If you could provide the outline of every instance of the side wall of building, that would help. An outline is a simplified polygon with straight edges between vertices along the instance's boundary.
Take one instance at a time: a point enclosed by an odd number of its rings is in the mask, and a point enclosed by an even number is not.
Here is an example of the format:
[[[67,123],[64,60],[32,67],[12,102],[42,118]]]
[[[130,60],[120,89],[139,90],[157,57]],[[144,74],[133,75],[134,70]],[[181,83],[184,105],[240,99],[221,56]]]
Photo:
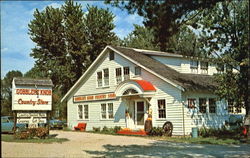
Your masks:
[[[185,130],[187,134],[190,134],[193,127],[197,127],[200,128],[204,127],[209,128],[221,128],[224,124],[225,126],[225,121],[228,120],[229,116],[227,110],[227,104],[225,100],[219,100],[217,96],[207,92],[208,93],[203,92],[197,93],[199,92],[187,92],[183,93],[183,102],[185,106]],[[206,98],[206,113],[200,113],[199,110],[199,98]],[[212,98],[216,99],[216,106],[215,113],[210,113],[209,110],[209,99]],[[190,99],[188,98],[196,99],[195,108],[191,109],[192,108],[188,108],[188,104],[187,99]]]

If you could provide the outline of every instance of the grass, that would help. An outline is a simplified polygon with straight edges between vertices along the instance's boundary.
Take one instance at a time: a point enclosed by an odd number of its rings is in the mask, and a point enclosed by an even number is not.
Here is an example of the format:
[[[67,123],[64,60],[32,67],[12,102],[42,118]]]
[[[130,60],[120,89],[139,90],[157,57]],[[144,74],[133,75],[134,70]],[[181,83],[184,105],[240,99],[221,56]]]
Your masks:
[[[241,144],[240,140],[232,139],[228,138],[226,139],[222,139],[214,137],[209,137],[205,138],[201,137],[196,138],[188,137],[149,137],[147,138],[158,140],[163,140],[171,142],[183,143],[187,143],[202,144],[209,144],[224,145],[237,144]]]
[[[14,135],[6,134],[1,134],[1,140],[7,142],[11,142],[26,143],[61,143],[69,140],[66,138],[59,138],[51,137],[44,139],[35,138],[31,139],[16,139],[15,140]]]
[[[223,145],[237,144],[241,144],[241,143],[240,139],[221,138],[213,137],[206,137],[208,138],[200,137],[196,138],[188,137],[174,137],[156,136],[149,136],[131,135],[121,135],[114,132],[106,131],[108,132],[100,131],[96,132],[92,131],[88,131],[88,133],[104,134],[111,135],[128,136],[137,137],[141,137],[149,139],[160,140],[172,142],[181,143],[185,143],[202,144],[206,144]]]

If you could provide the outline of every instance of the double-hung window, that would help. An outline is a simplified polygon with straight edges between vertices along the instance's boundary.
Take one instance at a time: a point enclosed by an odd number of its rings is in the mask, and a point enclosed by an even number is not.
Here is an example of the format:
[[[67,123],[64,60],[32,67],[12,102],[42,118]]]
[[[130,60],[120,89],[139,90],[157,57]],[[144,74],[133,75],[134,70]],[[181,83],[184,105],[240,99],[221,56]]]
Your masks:
[[[97,72],[97,85],[98,87],[102,87],[102,71],[98,71],[100,72]]]
[[[89,117],[88,110],[89,112],[88,107],[88,105],[78,105],[78,119],[81,119],[79,120],[84,119],[88,119]]]
[[[105,69],[104,69],[101,71],[97,72],[97,87],[109,86],[109,69],[107,68]]]
[[[130,79],[130,72],[129,67],[125,67],[123,68],[124,72],[124,80],[126,80]]]
[[[195,107],[196,101],[197,100],[193,98],[189,98],[188,101],[188,108],[191,109],[195,108],[196,106]]]
[[[162,99],[158,100],[158,118],[166,118],[166,106],[165,99]]]
[[[123,69],[119,68],[114,69],[116,70],[115,74],[116,72],[116,83],[118,84],[122,82],[122,70]]]
[[[201,73],[206,74],[208,73],[208,62],[201,62]]]
[[[109,69],[105,69],[103,70],[104,76],[104,86],[108,86],[109,84]]]
[[[135,69],[135,75],[137,76],[141,75],[141,68],[138,66],[136,66]]]
[[[209,98],[209,113],[216,113],[216,102],[215,98]]]
[[[222,64],[217,64],[216,67],[217,73],[221,73],[220,74],[224,72],[224,65]]]
[[[191,73],[198,73],[198,61],[194,60],[192,60],[191,59],[190,64]]]
[[[104,103],[102,104],[101,105],[101,119],[110,119],[114,118],[113,111],[113,103],[106,103],[108,104]]]
[[[233,100],[228,100],[228,113],[234,113],[234,104]]]
[[[207,107],[206,102],[206,98],[199,98],[199,112],[202,113],[206,113],[206,105]]]

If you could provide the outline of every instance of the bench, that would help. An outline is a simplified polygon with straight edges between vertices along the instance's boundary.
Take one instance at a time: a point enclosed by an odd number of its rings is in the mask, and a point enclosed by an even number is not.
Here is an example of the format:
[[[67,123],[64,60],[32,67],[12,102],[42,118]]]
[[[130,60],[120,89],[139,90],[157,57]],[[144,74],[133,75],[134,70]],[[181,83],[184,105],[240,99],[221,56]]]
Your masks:
[[[85,131],[86,127],[87,124],[85,123],[78,123],[78,125],[73,128],[76,130]]]

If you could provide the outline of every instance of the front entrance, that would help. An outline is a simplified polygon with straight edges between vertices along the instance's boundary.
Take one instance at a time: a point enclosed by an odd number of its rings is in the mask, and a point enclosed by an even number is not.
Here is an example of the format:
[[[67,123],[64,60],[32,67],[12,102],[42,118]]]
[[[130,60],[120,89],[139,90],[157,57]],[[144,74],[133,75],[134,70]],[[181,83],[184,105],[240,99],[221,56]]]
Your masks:
[[[145,102],[143,101],[135,101],[135,122],[136,128],[142,128],[144,127],[145,115],[145,111],[146,113],[145,108],[146,110],[145,106]]]

